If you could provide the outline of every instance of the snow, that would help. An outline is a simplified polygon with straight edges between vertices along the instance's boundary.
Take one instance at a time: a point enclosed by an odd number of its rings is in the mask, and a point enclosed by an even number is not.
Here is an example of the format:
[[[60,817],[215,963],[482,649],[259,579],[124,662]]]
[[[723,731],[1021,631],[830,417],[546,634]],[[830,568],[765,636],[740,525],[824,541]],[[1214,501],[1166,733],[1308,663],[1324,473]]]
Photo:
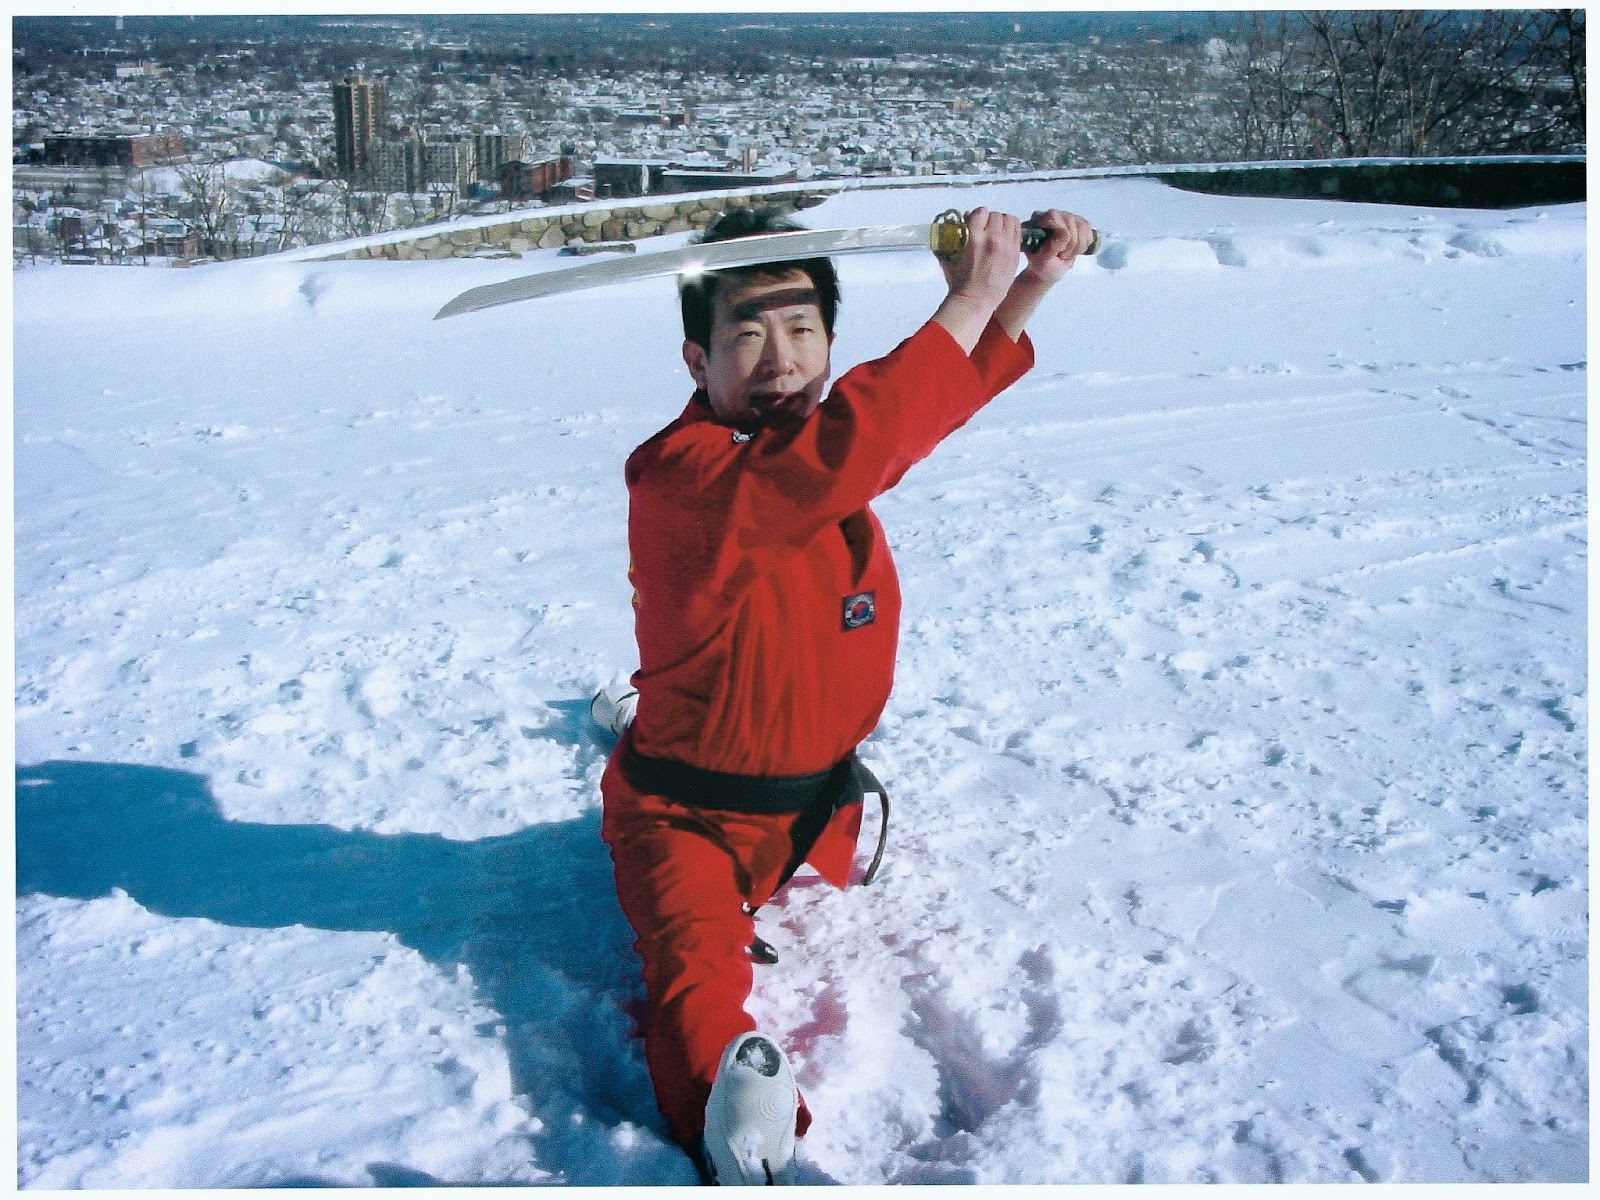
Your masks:
[[[258,183],[265,182],[283,174],[282,169],[260,159],[241,158],[224,161],[221,165],[221,176],[231,183],[247,182]],[[148,167],[140,172],[144,187],[155,193],[178,195],[184,192],[184,168],[170,166]]]
[[[945,206],[1070,207],[1096,220],[1108,242],[1052,295],[1034,323],[1038,366],[879,502],[907,593],[897,689],[863,755],[895,795],[890,848],[878,883],[842,894],[803,877],[759,918],[782,963],[759,969],[753,1014],[788,1046],[817,1123],[800,1148],[805,1183],[1580,1182],[1588,1177],[1585,206],[1492,212],[1202,197],[1122,178],[848,192],[805,214],[813,227],[926,219]],[[95,266],[21,269],[15,279],[18,1184],[34,1188],[693,1183],[690,1165],[665,1139],[631,1023],[641,988],[598,831],[598,782],[609,746],[586,716],[594,688],[634,667],[621,464],[688,396],[671,280],[654,280],[432,322],[457,291],[564,260],[535,251],[522,261],[310,262],[289,257],[171,272]],[[926,319],[941,292],[933,261],[916,254],[845,257],[836,370],[884,351]]]

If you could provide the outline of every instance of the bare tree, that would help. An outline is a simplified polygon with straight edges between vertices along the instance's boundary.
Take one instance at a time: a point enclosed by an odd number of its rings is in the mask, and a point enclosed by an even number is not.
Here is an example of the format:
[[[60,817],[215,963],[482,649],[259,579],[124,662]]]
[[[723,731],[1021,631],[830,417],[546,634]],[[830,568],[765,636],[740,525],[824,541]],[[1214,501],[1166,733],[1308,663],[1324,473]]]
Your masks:
[[[442,181],[431,181],[426,185],[431,209],[436,219],[449,219],[454,216],[458,195],[457,189],[453,184]]]
[[[1234,85],[1223,104],[1232,155],[1244,160],[1283,159],[1299,158],[1309,130],[1300,99],[1309,70],[1304,53],[1291,34],[1292,13],[1254,13],[1244,18],[1222,61],[1232,73]]]
[[[161,215],[156,199],[157,195],[148,170],[136,170],[131,181],[131,189],[138,203],[138,219],[141,265],[148,265],[148,247],[149,243],[148,222],[152,215]]]
[[[1585,14],[1583,10],[1563,9],[1554,13],[1554,33],[1562,50],[1562,68],[1571,83],[1571,89],[1567,97],[1564,115],[1569,128],[1576,133],[1581,143],[1586,131],[1586,55]]]
[[[331,181],[338,190],[341,229],[338,236],[353,237],[366,236],[386,231],[389,227],[389,195],[382,193],[355,190],[346,180]]]
[[[201,253],[216,258],[230,257],[230,250],[237,251],[237,216],[234,197],[227,179],[224,164],[218,162],[202,164],[192,163],[177,167],[182,197],[179,211],[196,233]]]
[[[31,198],[24,198],[18,203],[23,213],[27,237],[27,251],[30,263],[37,264],[41,252],[40,223],[42,219],[39,215],[43,208],[41,203]]]
[[[1530,11],[1361,10],[1258,14],[1244,18],[1228,57],[1234,79],[1228,106],[1235,145],[1244,157],[1408,156],[1583,149],[1585,121],[1584,16],[1580,10]]]
[[[286,173],[280,173],[271,179],[277,199],[276,213],[280,220],[277,249],[282,250],[317,240],[315,227],[332,198],[333,186],[329,180],[294,179]]]

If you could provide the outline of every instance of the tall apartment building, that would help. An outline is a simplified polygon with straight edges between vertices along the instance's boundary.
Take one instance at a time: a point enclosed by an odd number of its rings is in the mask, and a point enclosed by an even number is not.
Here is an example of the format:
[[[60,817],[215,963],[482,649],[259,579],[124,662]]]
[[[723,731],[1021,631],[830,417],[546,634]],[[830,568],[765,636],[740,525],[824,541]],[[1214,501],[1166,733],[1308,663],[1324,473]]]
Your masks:
[[[359,73],[332,85],[334,117],[335,162],[337,171],[345,178],[354,178],[363,173],[368,165],[368,147],[383,128],[386,117],[387,88],[383,81],[368,81]]]
[[[424,175],[421,139],[411,137],[375,139],[367,146],[367,159],[363,178],[376,192],[416,192],[424,190]]]
[[[433,141],[425,140],[423,144],[424,176],[428,184],[448,184],[458,193],[468,191],[475,178],[475,144],[471,138],[455,138],[447,140]]]
[[[475,151],[476,175],[477,180],[493,182],[499,179],[503,164],[514,161],[526,161],[527,151],[527,135],[520,133],[480,132],[473,136]]]
[[[377,192],[417,192],[429,190],[430,185],[447,185],[457,192],[465,192],[474,181],[475,147],[471,139],[464,138],[429,140],[410,133],[398,138],[375,139],[368,144],[368,162],[362,178]]]

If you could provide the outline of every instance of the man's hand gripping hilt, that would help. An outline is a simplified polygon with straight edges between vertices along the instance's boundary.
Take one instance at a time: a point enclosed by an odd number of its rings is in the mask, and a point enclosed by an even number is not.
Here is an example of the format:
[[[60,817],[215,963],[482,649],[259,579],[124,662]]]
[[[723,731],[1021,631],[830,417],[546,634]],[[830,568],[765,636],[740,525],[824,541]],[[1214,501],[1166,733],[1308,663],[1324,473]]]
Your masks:
[[[933,220],[929,229],[929,248],[942,259],[954,260],[966,246],[969,234],[965,219],[956,209],[948,209]],[[1033,253],[1048,239],[1049,231],[1024,223],[1022,238],[1023,253]],[[1100,233],[1096,230],[1093,243],[1082,253],[1093,256],[1101,249],[1102,241]]]

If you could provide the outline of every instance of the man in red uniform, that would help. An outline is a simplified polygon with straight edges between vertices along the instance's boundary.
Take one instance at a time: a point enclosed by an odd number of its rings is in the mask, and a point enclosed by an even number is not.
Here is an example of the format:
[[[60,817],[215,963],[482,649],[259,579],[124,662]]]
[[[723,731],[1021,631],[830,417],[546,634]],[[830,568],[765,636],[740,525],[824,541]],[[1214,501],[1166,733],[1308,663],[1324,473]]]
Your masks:
[[[629,537],[640,670],[632,677],[638,699],[603,778],[603,835],[611,850],[620,902],[635,932],[646,984],[645,1051],[657,1099],[675,1138],[719,1182],[783,1182],[791,1167],[794,1138],[811,1122],[782,1051],[743,1010],[752,986],[753,914],[804,860],[835,886],[846,886],[860,825],[864,772],[854,753],[876,724],[891,692],[901,600],[885,533],[867,504],[1032,365],[1032,347],[1022,328],[1038,303],[1094,239],[1084,219],[1054,210],[1031,218],[1050,235],[1018,274],[1021,221],[980,207],[968,215],[969,243],[956,260],[942,263],[949,291],[929,322],[889,354],[846,373],[823,402],[839,293],[832,266],[825,258],[728,270],[679,281],[685,327],[684,360],[698,389],[682,414],[628,458]],[[710,240],[779,228],[766,215],[733,209],[706,234]]]

